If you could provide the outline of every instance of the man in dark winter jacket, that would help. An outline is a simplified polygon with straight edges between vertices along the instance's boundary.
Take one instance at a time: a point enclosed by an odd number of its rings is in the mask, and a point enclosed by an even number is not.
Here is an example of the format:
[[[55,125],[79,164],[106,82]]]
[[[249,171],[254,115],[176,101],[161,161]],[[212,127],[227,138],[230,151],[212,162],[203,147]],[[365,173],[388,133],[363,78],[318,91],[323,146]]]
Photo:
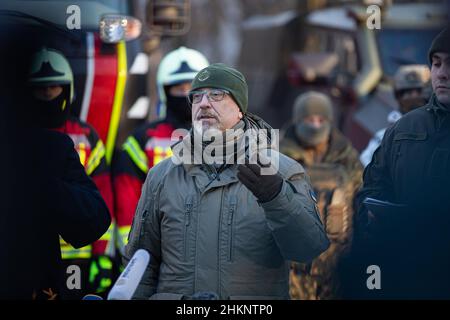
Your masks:
[[[361,185],[362,165],[359,160],[357,151],[353,148],[350,142],[336,129],[332,128],[333,113],[331,100],[324,94],[317,92],[308,92],[299,96],[294,104],[293,113],[293,123],[289,124],[280,145],[280,151],[297,161],[304,166],[311,180],[312,185],[316,194],[321,218],[326,228],[327,234],[331,242],[330,248],[307,266],[294,263],[291,273],[291,282],[290,291],[292,298],[309,300],[322,299],[335,299],[340,297],[340,277],[338,273],[338,268],[341,257],[347,252],[351,243],[352,221],[353,212],[352,205],[355,190]]]
[[[358,231],[357,235],[358,249],[355,253],[360,263],[360,274],[364,273],[368,265],[375,264],[380,267],[381,277],[381,290],[367,290],[365,279],[358,282],[361,287],[356,290],[358,297],[391,298],[450,298],[450,195],[449,191],[450,169],[450,32],[448,25],[434,40],[429,51],[429,56],[433,94],[428,104],[405,115],[387,131],[381,145],[376,151],[372,161],[364,173],[364,185],[357,198],[358,213],[357,220]],[[366,196],[403,205],[403,207],[392,210],[369,210],[364,203]]]

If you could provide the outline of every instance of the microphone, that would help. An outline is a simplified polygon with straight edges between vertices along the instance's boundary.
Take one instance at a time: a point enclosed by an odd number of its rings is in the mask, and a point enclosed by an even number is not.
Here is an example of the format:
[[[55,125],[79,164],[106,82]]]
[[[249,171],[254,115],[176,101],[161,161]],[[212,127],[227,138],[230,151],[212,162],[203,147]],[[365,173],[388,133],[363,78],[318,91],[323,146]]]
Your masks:
[[[89,294],[85,295],[82,299],[83,300],[102,300],[104,299],[100,296],[93,294]]]
[[[107,300],[131,300],[132,297],[150,261],[150,255],[147,251],[143,249],[138,249],[135,253],[130,260],[125,269],[121,274],[110,291],[108,295]]]

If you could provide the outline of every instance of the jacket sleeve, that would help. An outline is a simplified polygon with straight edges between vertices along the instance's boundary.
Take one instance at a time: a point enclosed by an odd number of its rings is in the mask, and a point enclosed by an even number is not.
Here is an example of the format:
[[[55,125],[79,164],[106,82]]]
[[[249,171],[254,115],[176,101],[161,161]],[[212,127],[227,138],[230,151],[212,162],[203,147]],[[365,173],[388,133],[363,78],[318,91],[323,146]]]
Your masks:
[[[142,194],[139,200],[125,250],[123,261],[125,266],[138,249],[145,249],[151,254],[150,262],[132,299],[149,299],[156,291],[157,284],[159,273],[159,268],[161,259],[160,226],[160,220],[158,206],[157,204],[159,195],[157,182],[151,169],[142,189]]]
[[[380,145],[376,150],[371,161],[364,171],[363,180],[363,185],[361,189],[357,194],[355,200],[355,208],[356,212],[355,221],[355,227],[360,228],[368,224],[367,210],[363,204],[364,199],[367,197],[371,197],[383,200],[393,200],[392,197],[394,193],[393,183],[390,172],[389,163],[390,163],[389,159],[391,155],[392,139],[393,138],[395,125],[387,130]]]
[[[121,151],[116,154],[113,176],[113,186],[115,197],[115,213],[118,230],[118,247],[122,253],[127,241],[134,215],[136,211],[142,187],[148,171],[148,161],[142,147],[134,136],[130,135],[123,146]]]
[[[69,137],[64,136],[62,143],[65,152],[64,169],[61,175],[49,179],[46,190],[51,190],[48,194],[48,204],[50,212],[55,213],[51,218],[56,230],[62,237],[67,242],[77,249],[93,242],[102,236],[109,227],[111,220],[109,211],[105,203],[92,180],[87,176],[72,142]]]
[[[302,262],[309,262],[329,247],[329,241],[319,217],[312,189],[303,171],[297,171],[296,174],[290,175],[289,179],[284,179],[280,193],[271,201],[261,204],[265,212],[269,227],[273,234],[276,242],[283,256],[287,260]],[[296,164],[294,166],[302,167]]]
[[[89,126],[91,131],[88,139],[92,146],[95,146],[89,156],[85,170],[89,177],[93,180],[108,208],[110,213],[111,223],[106,233],[98,240],[92,244],[92,253],[95,255],[105,255],[114,256],[113,231],[115,227],[114,216],[113,217],[114,209],[113,204],[114,204],[110,171],[110,168],[106,160],[106,152],[104,144],[93,127]]]

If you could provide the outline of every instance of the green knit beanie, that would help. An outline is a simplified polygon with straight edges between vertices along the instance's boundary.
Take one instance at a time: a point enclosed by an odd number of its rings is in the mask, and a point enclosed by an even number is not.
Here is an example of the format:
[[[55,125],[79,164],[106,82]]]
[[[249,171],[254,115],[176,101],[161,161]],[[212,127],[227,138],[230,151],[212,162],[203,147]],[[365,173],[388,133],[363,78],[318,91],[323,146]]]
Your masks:
[[[196,90],[202,88],[212,88],[228,90],[242,112],[245,113],[248,107],[248,87],[245,78],[241,72],[222,63],[214,63],[198,72],[192,83],[192,90]]]
[[[437,52],[441,52],[450,53],[450,26],[446,25],[448,26],[442,30],[434,39],[432,43],[428,53],[429,63],[432,64],[432,58],[433,54]]]

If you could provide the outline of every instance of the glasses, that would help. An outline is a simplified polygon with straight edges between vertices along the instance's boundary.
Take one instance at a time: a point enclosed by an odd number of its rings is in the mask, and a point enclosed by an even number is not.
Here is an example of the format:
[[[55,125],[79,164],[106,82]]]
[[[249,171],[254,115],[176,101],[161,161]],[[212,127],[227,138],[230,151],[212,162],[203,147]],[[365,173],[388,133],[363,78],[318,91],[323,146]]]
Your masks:
[[[205,91],[191,91],[188,95],[188,101],[192,104],[196,103],[200,103],[203,98],[203,96],[205,93],[209,102],[215,101],[216,102],[223,100],[225,96],[225,94],[230,94],[230,92],[226,90],[218,89],[213,89],[215,90]]]

